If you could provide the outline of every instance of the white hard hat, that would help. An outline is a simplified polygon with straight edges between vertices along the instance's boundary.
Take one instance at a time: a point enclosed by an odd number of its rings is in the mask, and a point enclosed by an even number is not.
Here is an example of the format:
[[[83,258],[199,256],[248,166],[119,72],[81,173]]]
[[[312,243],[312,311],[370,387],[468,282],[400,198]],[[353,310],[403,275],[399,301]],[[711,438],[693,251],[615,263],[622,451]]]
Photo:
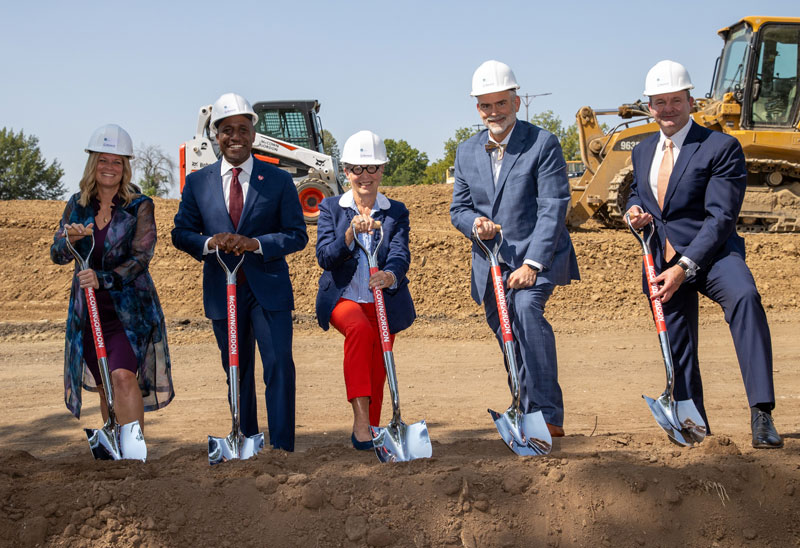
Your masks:
[[[384,142],[379,136],[368,130],[362,130],[348,138],[344,145],[340,161],[347,164],[354,165],[381,165],[388,163],[388,158]]]
[[[210,125],[215,130],[222,119],[233,116],[240,115],[250,116],[254,125],[258,122],[258,117],[250,104],[246,99],[239,95],[234,93],[226,93],[219,97],[212,107]]]
[[[107,124],[95,130],[91,136],[85,152],[89,152],[108,153],[133,158],[133,146],[131,137],[123,128],[115,124]]]
[[[694,88],[688,72],[684,66],[679,63],[669,60],[663,60],[651,68],[646,77],[644,95],[650,96],[692,89]]]
[[[501,62],[494,60],[489,60],[480,65],[473,75],[471,96],[478,96],[491,93],[520,88],[513,72],[509,66]]]

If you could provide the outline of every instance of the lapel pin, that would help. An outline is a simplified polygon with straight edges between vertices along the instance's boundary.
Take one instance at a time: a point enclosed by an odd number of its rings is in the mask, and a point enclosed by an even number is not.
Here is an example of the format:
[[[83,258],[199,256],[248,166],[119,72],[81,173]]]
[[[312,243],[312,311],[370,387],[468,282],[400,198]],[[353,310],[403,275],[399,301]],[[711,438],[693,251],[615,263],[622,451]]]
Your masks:
[[[258,175],[258,180],[262,181],[263,179],[264,181],[264,176],[262,175]]]

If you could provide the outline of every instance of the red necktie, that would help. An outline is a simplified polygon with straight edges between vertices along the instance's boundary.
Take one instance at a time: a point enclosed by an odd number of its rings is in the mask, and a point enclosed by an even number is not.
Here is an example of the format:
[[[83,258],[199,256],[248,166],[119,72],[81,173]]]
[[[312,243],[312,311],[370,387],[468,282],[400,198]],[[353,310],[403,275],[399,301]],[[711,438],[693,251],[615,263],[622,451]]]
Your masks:
[[[240,220],[243,208],[243,191],[237,175],[243,170],[240,168],[234,167],[232,170],[232,174],[229,201],[229,214],[235,229],[238,229],[238,225]]]

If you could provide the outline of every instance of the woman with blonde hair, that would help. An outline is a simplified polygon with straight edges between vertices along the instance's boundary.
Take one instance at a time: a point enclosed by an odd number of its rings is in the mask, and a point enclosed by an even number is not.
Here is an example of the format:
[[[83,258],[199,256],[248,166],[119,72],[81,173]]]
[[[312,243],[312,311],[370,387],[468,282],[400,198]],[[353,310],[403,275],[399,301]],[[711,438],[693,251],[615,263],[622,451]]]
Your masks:
[[[156,229],[153,200],[142,194],[132,182],[131,159],[133,155],[132,139],[122,127],[110,124],[97,129],[92,136],[86,149],[89,155],[79,189],[68,201],[50,250],[51,258],[56,264],[67,264],[74,260],[66,244],[65,236],[84,258],[90,253],[92,239],[87,237],[92,231],[95,245],[89,257],[90,268],[79,271],[77,261],[70,296],[66,334],[64,380],[66,406],[76,417],[80,417],[83,388],[100,393],[100,405],[104,420],[109,416],[88,316],[83,288],[95,288],[114,396],[114,411],[120,425],[136,421],[144,428],[143,412],[165,407],[174,397],[164,315],[148,268],[156,243]]]

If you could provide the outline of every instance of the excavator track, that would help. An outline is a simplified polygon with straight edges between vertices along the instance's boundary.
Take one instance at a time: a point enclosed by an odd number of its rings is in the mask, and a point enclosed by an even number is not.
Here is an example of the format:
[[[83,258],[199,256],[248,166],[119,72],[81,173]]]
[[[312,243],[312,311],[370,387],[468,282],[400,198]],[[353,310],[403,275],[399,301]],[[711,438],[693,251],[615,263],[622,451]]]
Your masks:
[[[760,184],[748,184],[743,204],[737,224],[738,232],[800,232],[800,163],[783,160],[751,159],[746,161],[750,181],[756,179]],[[633,179],[633,166],[627,166],[619,171],[609,184],[606,204],[597,212],[597,217],[609,228],[625,228],[624,217],[625,209]],[[771,173],[781,173],[782,182],[775,186],[763,183]]]
[[[800,232],[800,163],[785,160],[749,159],[747,162],[748,180],[758,180],[760,184],[748,184],[744,200],[738,221],[739,232]],[[774,186],[764,183],[769,175],[779,173],[782,179],[779,185]]]
[[[604,224],[611,228],[626,228],[624,220],[625,207],[630,194],[630,190],[633,179],[633,166],[627,166],[620,170],[614,177],[609,184],[608,193],[606,202],[597,214]]]

